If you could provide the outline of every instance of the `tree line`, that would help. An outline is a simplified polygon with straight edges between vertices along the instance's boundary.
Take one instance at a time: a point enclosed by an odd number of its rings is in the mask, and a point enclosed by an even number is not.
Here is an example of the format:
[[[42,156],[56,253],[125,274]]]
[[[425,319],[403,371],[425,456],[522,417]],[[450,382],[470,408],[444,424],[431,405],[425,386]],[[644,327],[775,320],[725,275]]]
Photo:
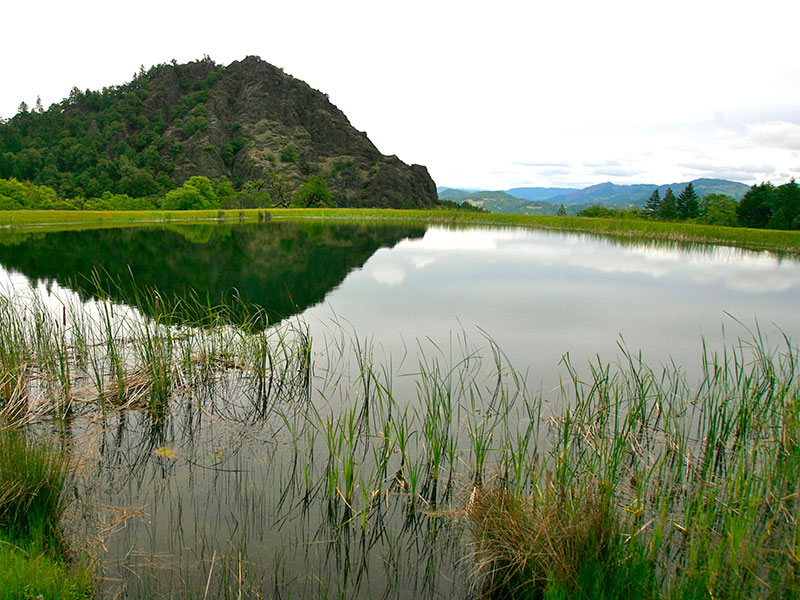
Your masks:
[[[228,209],[290,207],[320,207],[333,206],[331,193],[325,178],[318,175],[312,175],[290,195],[286,191],[286,186],[279,198],[273,198],[267,190],[267,183],[261,180],[249,181],[241,191],[235,191],[230,181],[224,176],[213,180],[203,176],[191,177],[179,187],[171,190],[162,196],[138,197],[105,191],[97,197],[87,199],[82,197],[60,198],[52,187],[12,179],[0,179],[0,210],[155,210]]]
[[[701,199],[690,182],[677,197],[669,187],[662,198],[657,188],[649,197],[642,208],[624,209],[613,209],[597,205],[578,211],[577,216],[592,217],[635,218],[675,222],[691,222],[713,225],[788,230],[800,230],[800,187],[793,178],[790,182],[777,186],[769,182],[753,185],[739,202],[726,194],[708,194]]]

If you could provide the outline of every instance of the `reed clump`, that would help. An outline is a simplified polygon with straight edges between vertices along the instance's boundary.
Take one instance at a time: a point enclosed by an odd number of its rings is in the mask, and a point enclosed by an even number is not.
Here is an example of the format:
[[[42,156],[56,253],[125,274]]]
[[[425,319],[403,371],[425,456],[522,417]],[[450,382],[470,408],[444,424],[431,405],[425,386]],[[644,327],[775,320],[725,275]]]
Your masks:
[[[476,585],[490,598],[597,598],[650,597],[671,600],[758,598],[792,598],[800,596],[800,449],[798,431],[800,391],[796,377],[799,350],[785,337],[783,347],[771,348],[757,328],[750,341],[742,341],[718,354],[705,350],[699,383],[691,386],[683,370],[673,363],[656,371],[622,348],[623,360],[615,365],[596,362],[585,375],[565,360],[568,377],[561,390],[561,404],[547,421],[546,443],[534,460],[514,459],[527,468],[505,470],[500,489],[476,489],[466,512],[472,543]],[[512,457],[524,448],[512,440],[505,452]],[[507,476],[520,472],[529,483]]]
[[[65,485],[68,474],[68,462],[64,454],[43,443],[31,440],[30,436],[24,432],[7,428],[0,430],[0,524],[0,530],[8,537],[22,540],[34,537],[39,538],[49,547],[58,548],[62,543],[60,521],[65,508]]]
[[[5,600],[36,598],[79,600],[93,597],[93,579],[90,569],[84,564],[69,565],[69,553],[62,531],[61,522],[67,504],[65,491],[69,473],[69,464],[65,454],[51,445],[34,438],[32,433],[6,427],[0,429],[0,532],[0,596]]]
[[[624,538],[621,534],[621,519],[607,498],[594,493],[580,498],[559,495],[552,490],[523,499],[501,487],[475,487],[466,510],[472,542],[472,576],[479,597],[498,599],[513,599],[550,600],[566,598],[642,599],[655,598],[655,569],[637,540]]]

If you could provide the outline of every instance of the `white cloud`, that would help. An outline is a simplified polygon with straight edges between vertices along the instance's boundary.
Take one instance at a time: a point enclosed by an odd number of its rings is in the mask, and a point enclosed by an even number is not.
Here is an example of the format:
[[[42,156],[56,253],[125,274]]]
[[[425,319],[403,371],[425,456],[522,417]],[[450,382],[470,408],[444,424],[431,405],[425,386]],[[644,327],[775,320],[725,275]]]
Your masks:
[[[748,127],[748,136],[753,139],[756,144],[761,145],[779,148],[784,148],[792,150],[800,150],[800,124],[787,122],[769,122],[755,124]]]
[[[800,288],[800,272],[796,261],[780,261],[768,253],[755,253],[727,247],[709,247],[703,252],[695,252],[688,256],[684,250],[658,245],[639,245],[619,246],[610,241],[598,243],[586,244],[582,235],[553,235],[521,229],[488,230],[480,228],[454,231],[432,226],[421,239],[407,240],[397,245],[396,263],[380,263],[380,272],[390,272],[392,267],[399,272],[404,272],[402,264],[413,263],[420,257],[430,260],[440,254],[446,256],[454,251],[473,254],[476,260],[499,260],[506,263],[522,261],[551,266],[569,266],[605,273],[637,274],[658,279],[674,273],[686,272],[692,281],[708,284],[720,281],[726,289],[762,294]]]

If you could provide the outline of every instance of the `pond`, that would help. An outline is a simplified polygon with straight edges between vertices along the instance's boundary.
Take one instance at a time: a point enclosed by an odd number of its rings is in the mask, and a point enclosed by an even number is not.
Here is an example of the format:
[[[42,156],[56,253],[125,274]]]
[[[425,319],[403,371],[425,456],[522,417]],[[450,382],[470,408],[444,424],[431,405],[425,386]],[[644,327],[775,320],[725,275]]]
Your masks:
[[[56,429],[67,436],[82,464],[78,491],[90,523],[91,550],[103,561],[106,597],[384,597],[465,597],[464,529],[452,515],[478,480],[509,473],[506,449],[513,447],[531,471],[547,435],[543,415],[555,414],[572,377],[591,377],[592,365],[636,363],[674,368],[676,377],[692,385],[703,373],[703,357],[741,344],[777,345],[800,336],[800,262],[794,258],[727,247],[673,244],[526,229],[276,221],[254,225],[184,225],[7,235],[0,239],[0,283],[8,296],[33,287],[71,340],[63,342],[75,364],[61,387],[78,408],[63,412]],[[231,306],[216,314],[214,324],[197,324],[198,307]],[[54,376],[29,385],[33,391],[52,389]],[[111,333],[137,342],[116,349]],[[529,489],[536,478],[517,476],[519,489]],[[94,333],[76,334],[85,317]],[[115,381],[114,365],[130,370]],[[167,411],[154,410],[156,400],[168,402]],[[138,393],[137,377],[150,377]]]

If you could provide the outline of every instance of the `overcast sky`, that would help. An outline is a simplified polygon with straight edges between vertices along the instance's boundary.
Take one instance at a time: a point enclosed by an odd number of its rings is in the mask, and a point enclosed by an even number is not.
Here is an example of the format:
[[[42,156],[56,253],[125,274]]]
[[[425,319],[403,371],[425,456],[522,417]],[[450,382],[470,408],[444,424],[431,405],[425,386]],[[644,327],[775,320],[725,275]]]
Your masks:
[[[779,184],[800,175],[800,52],[797,33],[800,5],[796,0],[725,1],[675,0],[669,2],[580,0],[448,2],[407,0],[395,3],[371,1],[189,2],[166,0],[129,3],[42,0],[36,3],[8,2],[2,9],[0,117],[12,117],[22,100],[32,107],[39,94],[45,107],[66,97],[72,87],[96,89],[129,81],[141,65],[200,59],[204,53],[223,65],[255,54],[324,92],[384,153],[427,166],[437,185],[499,189],[521,186],[584,186],[602,182],[664,184],[704,177],[728,178],[750,184],[766,180]]]

